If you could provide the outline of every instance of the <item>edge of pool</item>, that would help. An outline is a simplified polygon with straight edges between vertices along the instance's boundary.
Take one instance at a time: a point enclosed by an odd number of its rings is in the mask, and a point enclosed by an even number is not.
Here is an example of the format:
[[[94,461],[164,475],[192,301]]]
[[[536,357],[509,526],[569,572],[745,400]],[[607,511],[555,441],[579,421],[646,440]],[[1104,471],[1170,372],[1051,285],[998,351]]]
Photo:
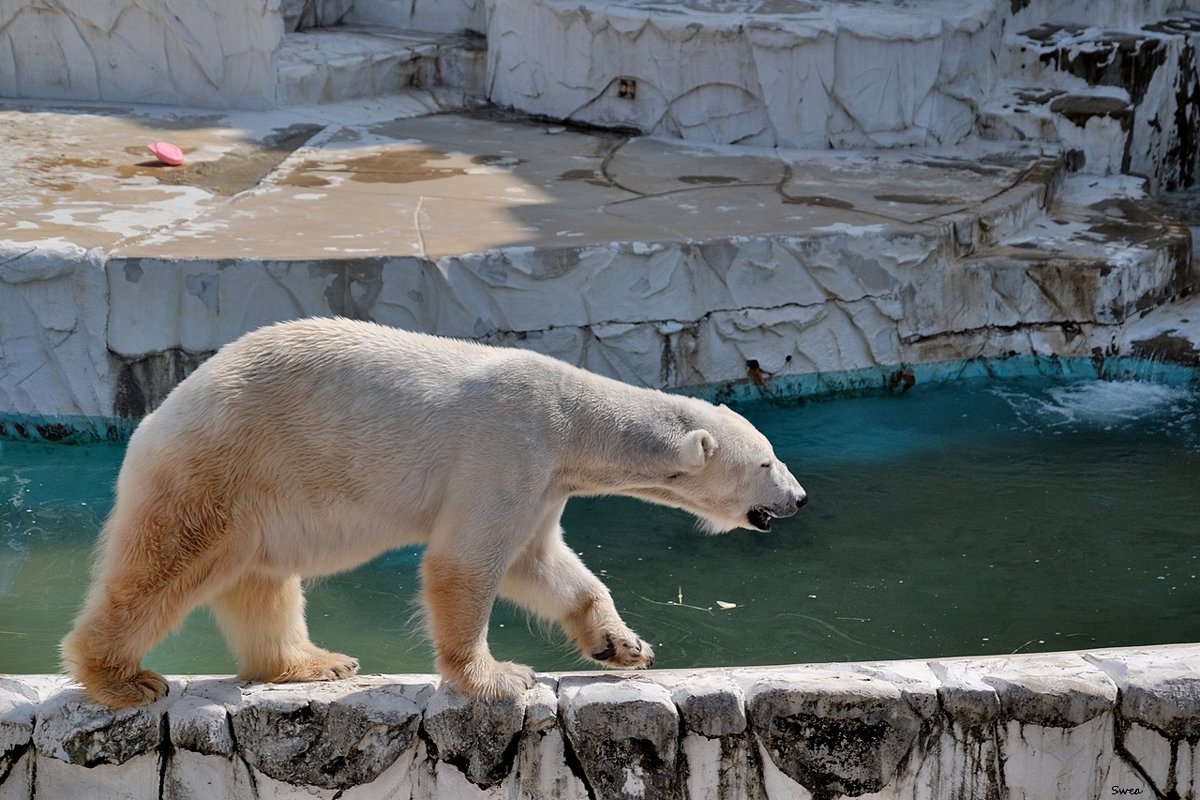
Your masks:
[[[980,357],[928,363],[885,365],[849,370],[780,375],[758,379],[750,378],[693,386],[671,388],[667,391],[738,405],[764,401],[793,403],[820,398],[878,393],[902,393],[919,386],[937,385],[967,380],[1011,380],[1046,376],[1068,380],[1138,380],[1173,386],[1185,386],[1200,383],[1200,367],[1138,356],[1062,356],[1051,354],[1016,354],[1002,357]],[[26,440],[67,443],[127,440],[141,420],[131,417],[20,414],[0,412],[0,440]]]
[[[95,706],[61,675],[0,676],[0,797],[93,797],[556,798],[657,798],[1008,797],[1193,796],[1200,785],[1200,644],[1185,644],[992,657],[619,673],[546,673],[520,700],[472,701],[427,675],[377,675],[319,684],[268,685],[217,677],[172,677],[170,696],[150,706],[114,712]]]

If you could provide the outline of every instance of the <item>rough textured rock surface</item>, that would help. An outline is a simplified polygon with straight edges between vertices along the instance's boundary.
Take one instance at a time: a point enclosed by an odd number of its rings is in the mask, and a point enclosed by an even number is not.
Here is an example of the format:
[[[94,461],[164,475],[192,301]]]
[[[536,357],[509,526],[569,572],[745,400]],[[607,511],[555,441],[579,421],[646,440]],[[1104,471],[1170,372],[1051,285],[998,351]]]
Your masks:
[[[881,791],[890,782],[915,741],[921,722],[895,686],[872,677],[837,672],[825,673],[814,671],[784,678],[759,680],[749,689],[747,700],[750,719],[760,742],[781,772],[815,794],[832,792],[854,796]]]
[[[414,746],[422,712],[406,687],[381,685],[366,687],[348,694],[335,684],[315,688],[265,687],[251,691],[230,714],[230,726],[243,756],[250,766],[275,780],[338,790],[371,782]]]
[[[275,55],[284,32],[278,0],[255,0],[228,8],[212,3],[182,3],[169,0],[143,0],[117,5],[100,0],[77,0],[69,4],[6,4],[0,8],[0,92],[1,96],[171,103],[211,107],[263,108],[274,105]]]
[[[425,710],[423,729],[438,759],[459,768],[472,783],[485,788],[500,783],[512,769],[514,752],[525,723],[526,711],[525,697],[516,702],[511,700],[476,701],[448,687],[442,687],[429,701]]]
[[[60,678],[29,676],[0,678],[0,798],[263,798],[298,797],[583,800],[587,798],[702,798],[709,800],[776,800],[799,797],[877,796],[978,798],[1111,796],[1114,786],[1133,796],[1187,797],[1200,788],[1197,742],[1200,723],[1200,646],[1180,645],[1023,656],[781,667],[545,676],[518,702],[474,702],[424,676],[371,676],[330,684],[266,686],[208,677],[172,682],[172,694],[153,706],[114,713],[94,706]]]
[[[678,712],[667,690],[649,681],[594,678],[565,678],[560,686],[560,704],[565,730],[586,781],[599,796],[610,798],[671,798],[679,796],[680,782],[676,767],[679,730]]]

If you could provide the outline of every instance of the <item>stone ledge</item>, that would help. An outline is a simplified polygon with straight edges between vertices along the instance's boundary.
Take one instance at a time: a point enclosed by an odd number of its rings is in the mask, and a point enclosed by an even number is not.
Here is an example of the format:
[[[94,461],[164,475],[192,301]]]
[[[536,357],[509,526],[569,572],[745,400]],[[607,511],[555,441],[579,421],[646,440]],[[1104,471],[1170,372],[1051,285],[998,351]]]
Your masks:
[[[79,689],[57,676],[0,677],[0,797],[245,798],[287,797],[524,798],[778,798],[880,795],[944,797],[1099,797],[1117,788],[1155,796],[1192,796],[1200,786],[1200,643],[1049,654],[958,659],[649,672],[546,675],[518,701],[476,702],[424,675],[368,676],[327,684],[265,685],[211,677],[172,677],[170,695],[154,705],[112,713],[85,700]]]

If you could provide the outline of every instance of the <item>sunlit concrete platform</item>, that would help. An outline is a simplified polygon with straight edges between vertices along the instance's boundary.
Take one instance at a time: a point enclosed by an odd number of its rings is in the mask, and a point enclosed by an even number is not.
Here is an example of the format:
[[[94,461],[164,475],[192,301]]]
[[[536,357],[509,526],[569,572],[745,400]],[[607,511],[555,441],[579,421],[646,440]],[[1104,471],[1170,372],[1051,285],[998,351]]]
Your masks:
[[[512,247],[572,248],[616,242],[670,243],[769,235],[803,235],[886,226],[899,232],[930,235],[951,224],[970,246],[972,218],[1011,218],[1015,230],[1050,200],[1062,170],[1058,153],[1036,146],[987,143],[956,150],[857,153],[720,147],[563,126],[491,111],[426,115],[439,107],[431,94],[350,122],[332,121],[333,110],[219,114],[159,108],[17,108],[4,111],[3,190],[8,197],[0,214],[0,233],[11,242],[59,240],[125,257],[183,259],[286,259],[403,256],[438,258]],[[167,138],[183,147],[188,162],[179,168],[162,165],[145,150],[145,143]]]
[[[1140,178],[1070,173],[1070,159],[1047,145],[980,141],[963,147],[888,151],[817,151],[721,146],[569,126],[486,109],[467,110],[460,94],[415,92],[382,99],[270,112],[214,112],[160,107],[17,104],[0,111],[0,303],[5,325],[0,398],[9,417],[39,419],[40,430],[68,432],[141,417],[202,358],[247,330],[282,319],[333,313],[443,334],[532,348],[636,384],[696,389],[738,382],[762,388],[794,375],[871,370],[883,386],[906,364],[1026,354],[1060,356],[1121,355],[1122,325],[1189,292],[1195,280],[1189,228],[1158,209]],[[172,140],[187,154],[179,168],[157,163],[144,145]]]

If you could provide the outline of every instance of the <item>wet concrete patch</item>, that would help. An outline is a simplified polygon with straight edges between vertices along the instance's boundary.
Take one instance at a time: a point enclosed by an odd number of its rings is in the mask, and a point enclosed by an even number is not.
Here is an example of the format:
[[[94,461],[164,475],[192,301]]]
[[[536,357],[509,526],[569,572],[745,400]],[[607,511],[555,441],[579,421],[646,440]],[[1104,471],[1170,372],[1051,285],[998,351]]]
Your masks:
[[[527,163],[525,159],[515,157],[510,154],[483,154],[474,156],[470,159],[472,164],[505,168],[513,168],[521,165]]]
[[[849,210],[854,208],[854,205],[850,202],[836,198],[825,196],[814,195],[808,196],[799,196],[783,195],[783,202],[787,204],[804,205]]]
[[[721,175],[682,175],[677,179],[683,183],[693,185],[722,185],[739,182],[739,178]]]
[[[876,194],[875,199],[889,203],[896,203],[920,205],[936,205],[961,203],[965,201],[958,198],[948,197],[936,197],[901,194]]]
[[[110,165],[109,159],[93,157],[79,158],[59,155],[57,156],[40,156],[29,160],[35,171],[30,181],[36,186],[58,192],[71,192],[79,187],[76,179],[65,177],[62,172],[81,169],[97,169]]]
[[[140,177],[151,177],[165,185],[195,186],[220,196],[232,196],[255,187],[289,155],[305,143],[319,130],[320,126],[298,124],[277,131],[259,143],[244,149],[236,149],[216,159],[183,164],[177,167],[167,166],[156,160],[150,160],[118,166],[115,171],[118,177],[124,180]],[[132,155],[140,155],[146,152],[144,148],[131,146],[125,150]],[[184,147],[185,156],[195,151],[195,147]]]
[[[608,187],[612,185],[599,170],[591,169],[574,169],[565,171],[558,176],[558,181],[582,181],[591,185]]]
[[[342,161],[325,162],[306,159],[278,182],[283,185],[299,187],[317,187],[330,185],[332,181],[326,176],[343,175],[356,182],[403,184],[436,180],[467,174],[466,168],[449,164],[441,165],[437,162],[452,162],[452,155],[436,151],[409,149],[391,149]]]
[[[1119,120],[1123,129],[1128,129],[1132,121],[1133,109],[1130,104],[1118,98],[1110,97],[1072,94],[1057,97],[1052,100],[1049,107],[1052,112],[1061,115],[1079,127],[1084,127],[1091,118],[1107,117]]]

